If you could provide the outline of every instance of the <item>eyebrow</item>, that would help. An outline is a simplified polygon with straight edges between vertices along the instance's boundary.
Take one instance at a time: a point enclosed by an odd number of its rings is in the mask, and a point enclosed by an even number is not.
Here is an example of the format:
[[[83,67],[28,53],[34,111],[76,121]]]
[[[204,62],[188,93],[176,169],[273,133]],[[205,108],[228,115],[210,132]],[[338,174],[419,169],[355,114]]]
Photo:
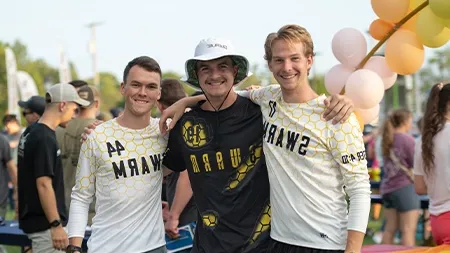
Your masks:
[[[223,64],[230,65],[229,61],[228,63],[227,60],[227,59],[223,59],[217,63],[217,65],[221,65]],[[203,67],[207,67],[209,66],[205,63],[201,62],[200,61],[198,66],[199,68]]]
[[[131,84],[147,85],[152,86],[158,86],[158,84],[153,82],[145,84],[142,83],[138,81],[134,80],[130,82],[132,83]]]
[[[298,54],[293,54],[286,57],[283,57],[274,55],[273,58],[280,58],[278,59],[293,57],[298,56],[296,57],[301,57],[301,54],[300,54],[296,53]]]

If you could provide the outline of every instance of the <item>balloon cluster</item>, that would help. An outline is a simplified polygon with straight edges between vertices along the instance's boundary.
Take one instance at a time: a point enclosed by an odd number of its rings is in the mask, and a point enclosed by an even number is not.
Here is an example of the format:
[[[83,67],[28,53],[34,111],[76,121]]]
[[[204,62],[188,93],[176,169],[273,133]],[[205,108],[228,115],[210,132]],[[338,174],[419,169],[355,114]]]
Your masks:
[[[379,18],[372,22],[369,29],[370,35],[380,42],[367,54],[367,43],[363,33],[353,28],[344,28],[335,34],[332,41],[332,50],[335,57],[340,63],[331,68],[325,76],[325,87],[330,94],[344,94],[353,100],[356,107],[356,115],[361,125],[367,124],[374,121],[378,116],[380,108],[379,104],[384,96],[384,91],[390,88],[395,84],[398,75],[409,75],[418,71],[422,66],[425,58],[424,47],[437,48],[446,44],[450,39],[450,0],[371,0],[372,9]],[[374,56],[375,52],[386,42],[385,56]]]

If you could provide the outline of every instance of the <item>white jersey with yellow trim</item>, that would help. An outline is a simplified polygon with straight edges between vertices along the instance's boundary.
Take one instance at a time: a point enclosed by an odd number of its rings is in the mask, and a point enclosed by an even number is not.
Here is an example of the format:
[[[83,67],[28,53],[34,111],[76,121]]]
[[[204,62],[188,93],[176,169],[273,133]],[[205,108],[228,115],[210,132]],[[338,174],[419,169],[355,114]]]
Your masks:
[[[114,118],[98,126],[82,145],[76,175],[76,184],[73,188],[68,227],[69,237],[84,237],[89,204],[95,194],[96,200],[96,214],[93,219],[92,234],[88,242],[89,252],[146,252],[165,245],[164,225],[162,218],[161,188],[163,175],[162,160],[167,144],[167,138],[161,135],[158,126],[159,119],[152,118],[148,127],[138,130],[130,129],[120,126]]]
[[[271,237],[276,240],[287,244],[320,249],[339,250],[345,249],[348,229],[365,233],[370,209],[370,185],[365,152],[361,130],[354,114],[344,123],[334,125],[330,122],[326,122],[321,116],[325,109],[324,102],[326,97],[322,95],[308,102],[296,104],[284,102],[279,85],[272,85],[248,92],[237,92],[242,95],[249,96],[252,101],[261,106],[264,119],[264,130],[263,147],[268,166],[270,185],[272,210]],[[350,198],[351,206],[347,209],[346,192]]]

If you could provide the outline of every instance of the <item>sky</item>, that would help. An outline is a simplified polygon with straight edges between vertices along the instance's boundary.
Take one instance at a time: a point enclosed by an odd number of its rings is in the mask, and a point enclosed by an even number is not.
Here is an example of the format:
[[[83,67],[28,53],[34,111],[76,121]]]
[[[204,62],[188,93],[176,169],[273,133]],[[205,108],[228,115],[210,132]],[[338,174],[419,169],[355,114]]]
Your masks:
[[[229,0],[225,1],[191,0],[130,0],[126,1],[88,0],[24,0],[3,2],[0,18],[0,41],[12,42],[17,39],[28,46],[29,53],[34,59],[43,58],[53,66],[58,67],[58,50],[61,43],[69,60],[75,63],[80,78],[90,78],[93,74],[91,58],[88,49],[90,31],[86,24],[93,22],[103,22],[96,30],[98,66],[99,71],[113,72],[120,80],[125,65],[136,56],[146,55],[156,58],[164,71],[174,71],[184,75],[184,62],[194,54],[195,47],[201,39],[211,37],[230,39],[237,51],[247,56],[251,64],[258,64],[262,69],[266,64],[263,59],[263,49],[264,41],[268,33],[277,31],[282,25],[294,23],[307,28],[311,34],[315,44],[315,50],[318,55],[315,60],[315,68],[318,73],[325,73],[338,62],[331,51],[331,42],[335,33],[344,28],[351,27],[366,33],[370,24],[376,17],[368,0],[346,0],[342,1],[330,0]],[[366,34],[369,49],[377,43]],[[426,57],[431,56],[434,50],[426,50]]]

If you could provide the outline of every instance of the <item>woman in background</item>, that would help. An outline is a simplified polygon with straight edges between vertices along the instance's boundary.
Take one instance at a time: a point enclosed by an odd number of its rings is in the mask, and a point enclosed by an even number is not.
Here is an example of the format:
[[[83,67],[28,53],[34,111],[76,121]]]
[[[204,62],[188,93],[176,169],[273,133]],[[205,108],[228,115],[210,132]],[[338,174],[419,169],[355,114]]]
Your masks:
[[[450,244],[450,83],[444,85],[441,83],[433,86],[427,102],[427,107],[423,118],[424,124],[421,141],[419,141],[415,151],[414,171],[415,177],[415,189],[418,194],[428,194],[430,199],[429,208],[432,232],[433,237],[438,245],[445,244]]]
[[[399,229],[401,233],[401,240],[403,246],[415,246],[415,237],[420,207],[420,200],[414,189],[413,176],[412,172],[414,156],[415,139],[408,133],[412,126],[412,116],[411,112],[405,109],[399,109],[394,111],[388,116],[383,125],[382,134],[382,150],[384,165],[384,173],[380,188],[380,192],[383,198],[384,212],[386,223],[383,235],[382,244],[393,244],[395,233]]]

